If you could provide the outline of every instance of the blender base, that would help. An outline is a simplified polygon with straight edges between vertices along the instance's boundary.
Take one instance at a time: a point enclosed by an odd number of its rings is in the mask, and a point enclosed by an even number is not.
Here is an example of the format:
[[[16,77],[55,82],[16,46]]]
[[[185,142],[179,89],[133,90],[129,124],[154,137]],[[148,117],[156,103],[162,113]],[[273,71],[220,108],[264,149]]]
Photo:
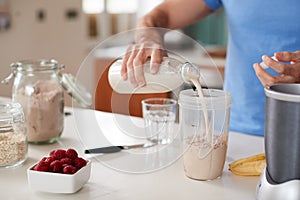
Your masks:
[[[266,178],[266,169],[264,169],[261,175],[258,183],[256,189],[256,199],[259,200],[299,200],[300,198],[300,180],[294,180],[275,185],[268,182]]]

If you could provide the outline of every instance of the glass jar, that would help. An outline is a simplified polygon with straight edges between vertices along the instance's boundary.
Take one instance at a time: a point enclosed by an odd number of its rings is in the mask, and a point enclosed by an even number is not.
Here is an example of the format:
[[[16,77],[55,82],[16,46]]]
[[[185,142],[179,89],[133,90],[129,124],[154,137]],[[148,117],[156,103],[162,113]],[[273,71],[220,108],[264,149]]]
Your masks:
[[[22,105],[26,120],[27,135],[29,143],[53,143],[59,138],[63,130],[64,122],[64,95],[63,90],[60,84],[59,71],[65,67],[57,65],[59,64],[54,60],[26,60],[11,64],[12,69],[15,76],[12,93],[13,102],[17,102]]]
[[[60,70],[64,69],[64,65],[59,65],[56,60],[37,59],[39,60],[26,60],[17,62],[11,64],[12,73],[0,83],[8,83],[13,77],[14,79],[12,94],[13,102],[19,102],[23,108],[25,116],[27,130],[28,142],[36,144],[47,144],[56,142],[62,134],[64,122],[64,89],[78,103],[83,107],[90,107],[92,103],[92,97],[90,93],[86,91],[85,87],[78,82],[72,74],[62,74]]]
[[[17,103],[0,103],[0,167],[8,168],[17,166],[21,164],[26,160],[27,156],[28,149],[26,133],[26,129],[24,116],[21,105]]]

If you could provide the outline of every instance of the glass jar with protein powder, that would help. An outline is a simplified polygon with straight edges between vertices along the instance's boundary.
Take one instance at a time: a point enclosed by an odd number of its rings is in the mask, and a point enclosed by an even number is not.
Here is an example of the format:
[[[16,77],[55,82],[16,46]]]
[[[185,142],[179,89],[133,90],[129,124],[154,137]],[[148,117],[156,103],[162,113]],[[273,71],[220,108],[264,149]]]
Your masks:
[[[27,60],[21,61],[11,64],[12,74],[4,81],[8,82],[10,78],[14,77],[14,80],[12,92],[12,100],[21,104],[25,115],[28,141],[29,143],[42,144],[54,143],[59,139],[62,133],[64,125],[64,88],[69,93],[71,92],[73,97],[78,100],[79,100],[80,104],[86,107],[90,106],[91,96],[87,93],[82,94],[82,91],[77,91],[83,87],[78,87],[75,83],[75,78],[69,74],[62,74],[61,70],[65,69],[63,65],[59,65],[57,61],[52,59],[50,60],[41,59],[39,60]]]

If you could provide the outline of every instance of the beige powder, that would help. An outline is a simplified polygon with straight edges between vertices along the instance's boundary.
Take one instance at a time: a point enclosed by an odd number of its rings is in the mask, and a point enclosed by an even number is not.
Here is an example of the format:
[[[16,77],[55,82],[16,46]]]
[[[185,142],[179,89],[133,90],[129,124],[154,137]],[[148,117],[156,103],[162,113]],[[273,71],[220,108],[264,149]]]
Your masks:
[[[63,91],[61,87],[58,83],[47,81],[41,81],[36,82],[32,87],[27,87],[19,89],[15,97],[15,101],[20,103],[22,106],[24,111],[26,122],[27,134],[29,142],[46,142],[52,139],[58,137],[62,133],[63,127],[63,110],[64,106]]]
[[[21,132],[15,131],[17,132],[7,131],[9,132],[0,133],[0,166],[7,166],[16,164],[16,163],[24,161],[26,158],[27,152],[27,148],[26,137],[24,133],[20,131]]]
[[[221,176],[223,169],[226,157],[227,146],[228,138],[228,134],[224,135],[216,136],[213,139],[214,145],[207,142],[206,138],[194,138],[190,145],[186,151],[183,156],[184,164],[184,169],[187,176],[193,179],[202,180],[211,180]],[[207,151],[207,153],[205,156],[201,157],[201,151]],[[208,152],[207,149],[211,149]]]

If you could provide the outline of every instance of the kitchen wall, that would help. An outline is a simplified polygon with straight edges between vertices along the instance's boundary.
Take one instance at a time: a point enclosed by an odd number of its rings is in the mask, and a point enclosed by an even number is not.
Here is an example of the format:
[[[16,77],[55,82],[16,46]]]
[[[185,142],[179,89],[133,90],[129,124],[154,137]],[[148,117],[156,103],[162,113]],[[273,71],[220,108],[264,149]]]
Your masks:
[[[92,48],[111,34],[119,31],[123,31],[127,28],[133,28],[136,20],[162,1],[163,0],[138,0],[138,9],[136,13],[131,13],[113,14],[109,15],[105,14],[96,14],[97,17],[83,13],[82,8],[82,0],[0,0],[0,7],[2,2],[8,5],[8,9],[10,14],[10,26],[8,30],[0,31],[0,78],[1,80],[10,74],[10,69],[9,65],[13,62],[25,59],[42,58],[53,58],[66,65],[66,72],[76,75],[79,68],[84,60],[84,70],[79,71],[84,74],[80,76],[84,78],[84,85],[93,92],[94,77],[93,70],[87,70],[94,68],[94,61],[90,55],[86,61],[85,58],[90,52]],[[12,82],[8,85],[4,85],[0,84],[0,96],[11,97],[11,92]],[[95,24],[99,35],[91,37],[90,30],[90,25],[91,19],[96,20]],[[196,32],[198,36],[203,34],[203,30],[196,25],[196,30],[193,25],[190,32],[192,37]],[[66,104],[71,106],[71,100],[66,94]],[[125,26],[124,20],[127,25]]]
[[[88,52],[89,48],[87,44],[89,40],[86,26],[87,22],[86,17],[83,13],[81,7],[81,0],[9,0],[8,3],[11,19],[11,25],[8,30],[0,32],[0,78],[2,79],[10,73],[10,69],[9,65],[13,62],[25,59],[36,58],[53,58],[66,65],[66,71],[75,74],[78,68]],[[0,85],[0,95],[10,97],[11,95],[11,84],[7,85]]]
[[[223,8],[221,8],[203,20],[192,25],[184,29],[184,33],[188,35],[197,41],[204,45],[214,45],[223,46],[223,47],[227,45],[228,30],[228,26],[226,17],[225,12]]]
[[[0,0],[0,5],[8,5],[8,9],[10,14],[10,26],[8,30],[0,31],[0,80],[9,75],[10,71],[9,65],[13,62],[25,59],[42,58],[53,58],[66,65],[66,71],[75,75],[83,61],[85,62],[84,67],[93,67],[94,63],[93,60],[84,60],[93,47],[110,35],[126,29],[132,29],[135,25],[136,17],[140,17],[156,5],[163,0],[138,0],[138,13],[104,14],[92,14],[94,15],[85,14],[82,10],[82,0]],[[4,85],[0,84],[0,96],[11,97],[12,80],[9,85]],[[91,88],[93,83],[91,70],[86,70],[84,83],[87,88]],[[97,35],[92,37],[90,30],[95,26]],[[70,105],[71,100],[66,94],[66,104]],[[123,22],[126,21],[126,26]],[[85,70],[80,71],[85,73]],[[99,3],[103,2],[99,0]]]

